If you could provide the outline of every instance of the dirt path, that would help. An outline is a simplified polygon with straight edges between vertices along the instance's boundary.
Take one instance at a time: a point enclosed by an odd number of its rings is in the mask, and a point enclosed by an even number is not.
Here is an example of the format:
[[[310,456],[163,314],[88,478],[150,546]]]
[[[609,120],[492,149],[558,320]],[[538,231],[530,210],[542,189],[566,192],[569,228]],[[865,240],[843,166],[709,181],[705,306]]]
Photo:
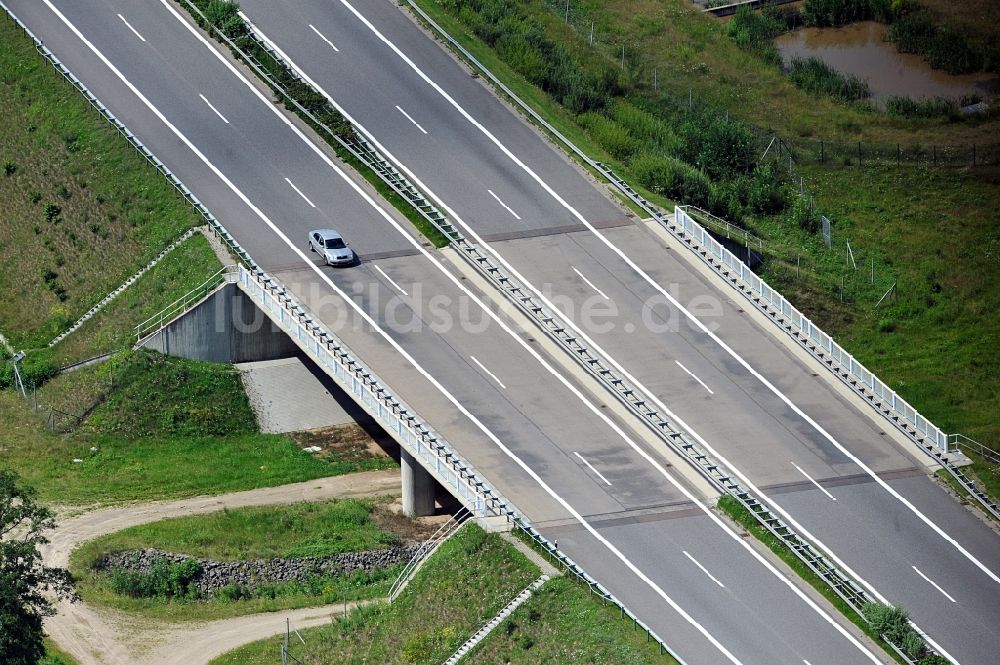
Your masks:
[[[84,603],[58,602],[58,614],[45,622],[46,631],[58,645],[84,665],[129,665],[133,663],[191,664],[204,662],[239,645],[282,632],[286,615],[298,627],[317,625],[343,611],[343,605],[260,614],[197,624],[171,624],[138,618],[111,611],[97,612]],[[211,512],[231,508],[344,498],[398,494],[400,490],[399,470],[385,470],[324,478],[278,487],[258,489],[211,497],[198,497],[168,502],[158,502],[96,511],[64,520],[49,535],[50,543],[41,550],[47,565],[67,566],[71,550],[85,541],[132,526],[166,518]]]

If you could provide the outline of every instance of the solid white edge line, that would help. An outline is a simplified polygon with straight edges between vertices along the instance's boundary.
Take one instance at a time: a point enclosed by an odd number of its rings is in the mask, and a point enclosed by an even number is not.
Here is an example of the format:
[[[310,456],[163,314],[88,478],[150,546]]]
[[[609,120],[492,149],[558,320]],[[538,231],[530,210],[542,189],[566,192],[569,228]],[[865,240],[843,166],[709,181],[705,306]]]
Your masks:
[[[725,588],[724,584],[708,571],[707,568],[694,558],[690,553],[685,550],[682,550],[683,554],[700,569],[714,582],[721,588]]]
[[[714,392],[698,377],[692,372],[688,369],[679,361],[675,359],[675,363],[685,372],[702,386],[709,394],[714,395]]]
[[[411,122],[415,126],[424,134],[428,134],[428,132],[418,123],[403,109],[399,105],[395,105],[395,108]]]
[[[507,446],[390,336],[352,299],[345,293],[318,267],[219,169],[130,82],[62,13],[50,0],[43,0],[50,9],[139,99],[176,136],[235,194],[324,282],[350,306],[404,358],[505,454],[571,515],[589,533],[658,595],[733,664],[742,663],[735,656],[614,545],[597,531],[583,516],[558,494],[530,467]],[[487,312],[493,311],[471,293],[414,239],[383,209],[297,128],[289,119],[285,117],[230,63],[165,0],[160,0],[161,4],[280,119],[390,224],[450,278]],[[510,328],[503,324],[512,337],[519,339]],[[718,520],[706,507],[706,513]],[[603,416],[596,407],[592,407],[599,415]],[[739,542],[739,535],[732,535]],[[573,391],[582,398],[579,391]]]
[[[504,208],[513,216],[518,220],[521,220],[521,217],[509,206],[502,201],[499,196],[490,189],[488,189],[489,194]]]
[[[289,178],[285,177],[285,180],[311,207],[316,208],[316,206]]]
[[[405,296],[408,296],[408,293],[398,284],[378,265],[373,263],[373,267],[391,284]]]
[[[324,35],[312,24],[308,24],[308,27],[312,29],[317,35],[331,47],[334,51],[339,53],[339,49],[335,46],[333,42]]]
[[[199,93],[199,97],[208,105],[211,110],[215,112],[218,117],[223,120],[226,124],[230,124],[227,118],[222,114],[218,110],[203,94]]]
[[[604,292],[597,288],[595,284],[586,277],[575,267],[571,266],[572,270],[589,286],[606,300],[611,300]]]
[[[502,388],[506,390],[506,386],[501,382],[499,378],[474,356],[470,355],[470,359],[476,364],[498,384]]]
[[[594,411],[603,419],[641,456],[700,509],[716,524],[803,601],[852,644],[873,662],[880,662],[878,658],[842,626],[820,607],[793,582],[779,571],[716,515],[671,476],[650,455],[640,448],[600,411]],[[421,188],[437,201],[452,219],[461,223],[482,246],[488,247],[459,217],[446,203],[429,188],[402,162],[394,157],[363,125],[359,123],[331,96],[288,57],[273,41],[269,40],[259,28],[255,26],[255,30],[280,56],[298,75],[316,90],[325,96],[334,108],[359,129],[364,135],[383,154],[391,160]],[[470,293],[453,275],[441,268],[445,275],[478,303],[478,298]],[[550,367],[532,348],[525,345],[526,349],[546,367]],[[421,247],[417,246],[435,265],[439,265],[435,258],[429,254]],[[525,284],[544,300],[544,296],[525,280]],[[580,399],[592,410],[597,409],[580,395]],[[578,391],[567,383],[569,389],[579,395]],[[564,382],[565,378],[548,369]],[[241,12],[241,16],[252,25],[246,15]],[[516,339],[523,345],[524,341],[515,335]],[[370,28],[381,37],[379,33],[369,24]],[[507,329],[507,325],[500,321],[500,325]],[[498,255],[498,259],[506,265],[505,261]],[[487,313],[492,313],[492,309],[486,308]],[[363,16],[359,19],[367,23]],[[590,524],[583,522],[588,529]],[[348,5],[353,13],[358,14]]]
[[[793,466],[809,481],[814,485],[821,491],[829,498],[834,501],[838,500],[818,482],[813,478],[794,462],[791,462],[792,466]]]
[[[393,43],[387,38],[346,0],[339,1],[366,26],[419,76],[444,98],[463,116],[559,203],[585,226],[642,278],[658,291],[704,333],[712,339],[783,402],[864,471],[889,494],[898,500],[923,522],[954,547],[995,582],[1000,584],[1000,578],[887,483],[779,390],[681,304],[606,237],[481,124],[477,121]],[[519,275],[498,253],[485,243],[463,222],[456,215],[452,221],[459,222],[479,244],[485,248],[530,289],[551,305],[539,292]],[[797,529],[825,550],[829,556],[846,570],[851,571],[821,541],[810,535],[772,499],[767,500]],[[609,361],[657,403],[662,404],[655,396],[632,377],[607,353],[600,351]],[[730,470],[750,484],[739,470],[712,451]],[[854,572],[849,573],[881,599],[877,592]],[[573,322],[562,317],[568,324]],[[595,350],[600,348],[591,343]],[[558,316],[561,311],[554,309]],[[687,425],[681,425],[690,431]]]
[[[121,13],[116,14],[122,21],[141,41],[145,43],[146,39],[127,21]]]
[[[601,473],[588,461],[578,452],[574,451],[574,455],[575,455],[594,473],[604,482],[609,486],[612,486],[612,483]]]
[[[949,600],[953,603],[957,603],[954,597],[953,597],[942,589],[939,585],[928,577],[922,572],[914,565],[912,565],[913,570],[921,577],[930,584],[942,594]]]

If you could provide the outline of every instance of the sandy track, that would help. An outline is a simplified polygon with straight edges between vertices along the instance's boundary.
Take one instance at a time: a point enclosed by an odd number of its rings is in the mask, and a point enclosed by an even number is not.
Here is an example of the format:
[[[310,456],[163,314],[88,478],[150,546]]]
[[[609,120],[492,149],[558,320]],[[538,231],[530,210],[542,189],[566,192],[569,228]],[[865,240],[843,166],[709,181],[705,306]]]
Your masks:
[[[204,662],[239,645],[283,632],[286,617],[291,617],[294,625],[299,628],[322,624],[343,611],[343,604],[253,615],[218,621],[188,624],[156,622],[109,611],[96,612],[81,601],[73,604],[61,601],[57,604],[58,614],[45,621],[45,629],[55,642],[83,665],[129,665],[133,663],[191,664]],[[340,498],[387,495],[400,493],[399,470],[384,470],[324,478],[272,488],[264,488],[211,497],[201,497],[99,510],[64,520],[48,536],[51,542],[41,550],[47,565],[67,566],[71,550],[85,541],[132,526],[167,518],[249,506],[282,504]]]

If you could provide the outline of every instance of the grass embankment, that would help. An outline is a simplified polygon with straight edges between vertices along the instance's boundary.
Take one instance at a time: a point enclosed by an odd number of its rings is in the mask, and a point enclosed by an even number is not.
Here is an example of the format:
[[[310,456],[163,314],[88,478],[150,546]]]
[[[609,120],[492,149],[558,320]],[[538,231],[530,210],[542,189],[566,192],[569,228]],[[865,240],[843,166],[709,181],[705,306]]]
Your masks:
[[[300,631],[306,645],[297,644],[291,652],[307,663],[426,663],[443,661],[490,617],[494,615],[539,574],[537,568],[496,534],[489,534],[470,523],[440,548],[392,605],[381,605],[360,609],[328,626]],[[273,663],[278,651],[278,640],[269,639],[247,645],[212,661],[213,665],[236,663],[243,665]]]
[[[540,573],[516,549],[494,534],[486,534],[476,525],[467,525],[429,560],[392,606],[381,605],[357,611],[329,626],[301,631],[307,645],[292,647],[292,654],[308,663],[440,663]],[[565,578],[555,578],[546,584],[478,646],[466,659],[473,663],[586,663],[625,665],[674,662],[621,619],[617,613]],[[212,661],[212,665],[264,665],[273,661],[280,648],[278,639],[269,639],[247,645]]]
[[[753,515],[733,498],[727,495],[720,498],[718,504],[719,508],[765,545],[787,565],[822,595],[845,616],[876,642],[891,656],[900,663],[905,662],[892,651],[881,637],[874,632],[869,624],[855,612],[838,596],[789,549],[785,545],[757,522]]]
[[[765,239],[768,257],[763,275],[921,411],[948,431],[961,431],[996,447],[1000,434],[992,416],[1000,383],[1000,356],[989,351],[1000,325],[996,298],[1000,269],[992,257],[997,243],[995,202],[1000,199],[996,169],[956,170],[909,167],[803,168],[807,186],[814,192],[816,208],[834,219],[834,251],[827,251],[815,233],[815,220],[801,204],[795,185],[758,171],[754,149],[745,144],[747,125],[781,128],[781,133],[872,138],[879,141],[958,140],[957,131],[971,131],[972,125],[957,128],[940,122],[901,120],[807,97],[770,65],[732,44],[718,23],[680,1],[588,3],[575,9],[594,21],[599,46],[592,48],[541,1],[475,3],[476,7],[505,5],[512,15],[497,24],[491,49],[476,35],[493,24],[471,10],[470,0],[420,3],[435,19],[547,119],[592,156],[612,164],[629,179],[665,194],[652,199],[670,205],[669,199],[727,209]],[[582,91],[567,98],[565,84],[534,75],[550,95],[529,81],[533,71],[508,48],[507,40],[557,44],[572,62],[562,68]],[[618,63],[604,45],[626,42],[626,73],[619,77],[620,91],[598,99],[603,79]],[[671,95],[689,88],[697,98],[717,105],[688,116]],[[875,303],[895,280],[899,295],[874,310]],[[859,270],[845,269],[848,238]],[[657,66],[660,92],[649,89],[651,66]],[[808,269],[795,278],[797,254]],[[876,281],[870,284],[871,257],[876,259]],[[600,110],[573,113],[584,102]],[[845,280],[846,303],[840,297],[840,281]],[[734,120],[721,121],[726,109]],[[975,127],[996,127],[995,120]]]
[[[253,613],[385,596],[401,565],[367,573],[320,577],[301,583],[266,584],[241,590],[240,594],[217,593],[212,599],[180,596],[133,597],[120,593],[112,579],[114,574],[96,569],[101,557],[109,553],[150,548],[212,561],[238,561],[256,559],[320,557],[349,552],[384,549],[427,535],[427,528],[392,512],[385,502],[352,499],[313,503],[233,509],[209,514],[169,519],[133,527],[90,541],[72,552],[69,568],[78,579],[77,588],[87,603],[155,618],[176,621],[216,619]]]
[[[231,366],[171,358],[150,352],[137,352],[112,363],[90,367],[61,377],[42,390],[40,400],[76,414],[91,411],[89,418],[69,435],[53,435],[14,391],[0,391],[0,451],[4,465],[17,471],[49,503],[79,505],[106,504],[220,493],[277,485],[355,471],[385,468],[394,464],[390,459],[352,449],[308,455],[289,436],[260,434],[237,374]]]
[[[156,170],[151,167],[99,116],[70,84],[57,75],[36,52],[30,40],[4,15],[0,20],[0,132],[0,199],[5,203],[0,222],[0,288],[6,304],[0,310],[0,329],[16,348],[41,347],[153,257],[174,238],[200,220]]]
[[[503,663],[509,665],[532,665],[536,663],[585,663],[615,665],[671,664],[677,662],[669,656],[659,654],[657,645],[648,642],[644,632],[632,630],[629,620],[622,620],[617,609],[603,605],[584,589],[567,578],[559,577],[548,581],[478,646],[465,660],[471,664]]]
[[[46,352],[57,366],[62,366],[101,354],[126,348],[135,342],[135,326],[156,314],[216,273],[222,267],[203,234],[197,233],[176,248],[152,269],[135,282],[82,326]]]

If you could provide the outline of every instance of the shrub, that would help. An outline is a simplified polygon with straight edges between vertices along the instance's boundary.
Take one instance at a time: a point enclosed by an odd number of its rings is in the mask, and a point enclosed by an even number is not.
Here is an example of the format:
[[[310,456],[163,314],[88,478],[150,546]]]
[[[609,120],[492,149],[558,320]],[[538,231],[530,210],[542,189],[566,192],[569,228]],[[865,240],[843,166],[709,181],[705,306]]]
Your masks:
[[[803,59],[796,58],[791,61],[788,77],[794,85],[813,94],[820,95],[827,95],[846,102],[861,100],[870,97],[870,90],[867,82],[856,76],[842,74],[828,65],[816,56]]]
[[[615,121],[596,113],[587,113],[579,116],[578,120],[597,142],[614,157],[625,160],[638,150],[639,142],[629,134],[627,130]]]
[[[46,221],[51,222],[56,221],[59,216],[61,212],[61,207],[53,203],[47,203],[43,211]]]
[[[742,49],[757,54],[766,61],[780,66],[781,58],[773,42],[773,38],[785,31],[787,24],[772,12],[757,13],[750,9],[748,5],[742,5],[726,26],[726,33],[734,43]]]
[[[239,4],[225,0],[209,0],[204,7],[203,12],[208,22],[216,27],[221,28],[235,17],[238,21]]]
[[[804,230],[810,233],[817,233],[819,226],[818,216],[812,210],[808,200],[802,196],[797,196],[788,214],[789,221]]]
[[[7,177],[12,176],[16,172],[17,168],[16,164],[10,161],[6,161],[4,164],[4,172]]]
[[[109,585],[115,593],[136,598],[192,598],[197,596],[197,592],[193,584],[193,580],[200,570],[200,564],[191,558],[180,562],[172,562],[163,557],[152,557],[148,571],[135,571],[123,568],[113,570],[109,579]]]
[[[650,148],[658,148],[668,154],[673,154],[679,151],[679,140],[669,125],[661,119],[646,110],[639,108],[627,101],[619,100],[611,108],[610,117],[621,126],[625,127],[630,135]]]
[[[643,154],[632,160],[631,167],[640,183],[649,190],[684,204],[707,207],[711,192],[711,187],[708,179],[703,173],[676,159],[648,154]]]
[[[767,162],[756,167],[747,189],[746,203],[755,214],[769,215],[781,212],[787,204],[787,193],[782,184],[780,174],[772,162]]]
[[[711,178],[726,178],[751,173],[754,163],[753,138],[747,126],[736,120],[709,113],[704,113],[682,124],[679,131],[683,144],[680,155],[683,160],[700,168]]]

